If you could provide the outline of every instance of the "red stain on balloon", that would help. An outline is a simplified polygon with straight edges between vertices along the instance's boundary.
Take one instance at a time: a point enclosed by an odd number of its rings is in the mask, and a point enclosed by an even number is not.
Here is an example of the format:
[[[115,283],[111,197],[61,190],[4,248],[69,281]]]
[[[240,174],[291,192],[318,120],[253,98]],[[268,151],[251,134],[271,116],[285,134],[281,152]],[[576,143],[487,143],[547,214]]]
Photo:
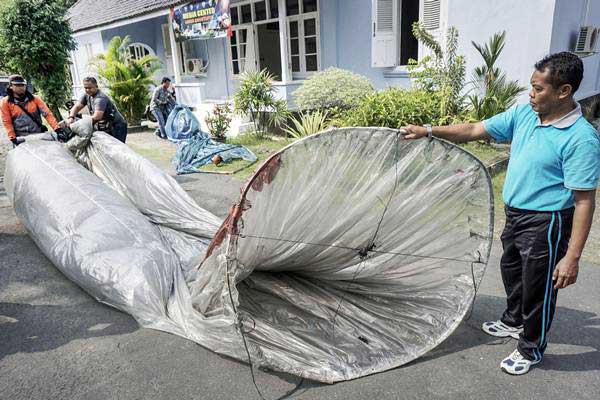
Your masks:
[[[277,153],[277,155],[273,157],[261,168],[259,172],[254,178],[251,184],[251,188],[257,192],[261,192],[266,184],[270,184],[274,179],[278,172],[281,166],[281,155]]]
[[[242,197],[239,203],[235,204],[231,209],[229,214],[213,238],[206,251],[205,260],[210,257],[216,248],[220,247],[227,235],[234,236],[239,233],[238,224],[243,212],[252,207],[246,197],[249,188],[247,187],[242,190]],[[278,154],[273,156],[262,165],[257,173],[252,179],[249,187],[258,192],[262,191],[264,186],[272,183],[281,166],[281,155]]]
[[[208,247],[206,252],[205,259],[209,258],[215,249],[220,246],[223,242],[227,234],[232,235],[237,235],[238,231],[237,224],[238,221],[241,217],[243,210],[240,204],[236,204],[232,206],[229,214],[219,229],[216,233]]]

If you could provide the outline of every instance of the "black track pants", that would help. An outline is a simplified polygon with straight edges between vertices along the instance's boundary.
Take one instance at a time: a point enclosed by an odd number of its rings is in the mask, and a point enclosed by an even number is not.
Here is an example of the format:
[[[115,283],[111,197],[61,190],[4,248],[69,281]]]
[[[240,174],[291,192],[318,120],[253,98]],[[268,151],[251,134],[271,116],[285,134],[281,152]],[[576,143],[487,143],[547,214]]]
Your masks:
[[[542,358],[547,342],[548,334],[556,307],[557,290],[553,289],[552,275],[556,264],[561,260],[566,253],[571,233],[574,208],[553,212],[542,212],[521,210],[505,206],[506,224],[501,237],[504,252],[501,261],[501,273],[507,297],[507,307],[501,319],[506,324],[513,326],[523,325],[523,332],[520,336],[518,347],[521,354],[528,359],[538,361]]]

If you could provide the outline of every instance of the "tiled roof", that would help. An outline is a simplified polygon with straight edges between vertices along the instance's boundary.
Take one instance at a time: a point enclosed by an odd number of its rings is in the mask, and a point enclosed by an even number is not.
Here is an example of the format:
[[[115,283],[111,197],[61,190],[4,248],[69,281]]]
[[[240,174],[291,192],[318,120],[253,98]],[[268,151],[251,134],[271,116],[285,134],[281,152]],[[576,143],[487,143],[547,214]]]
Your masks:
[[[74,32],[85,30],[96,27],[154,12],[175,5],[190,2],[190,0],[78,0],[69,10],[67,17]]]

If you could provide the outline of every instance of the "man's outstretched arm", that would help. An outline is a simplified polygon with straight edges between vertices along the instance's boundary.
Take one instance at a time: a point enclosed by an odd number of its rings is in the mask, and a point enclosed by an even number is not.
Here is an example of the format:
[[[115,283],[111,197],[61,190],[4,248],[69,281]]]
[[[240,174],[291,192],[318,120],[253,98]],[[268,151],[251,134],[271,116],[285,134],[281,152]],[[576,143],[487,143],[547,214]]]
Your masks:
[[[482,122],[478,122],[474,123],[468,123],[445,126],[436,126],[432,127],[432,132],[433,136],[455,142],[464,142],[488,139],[492,139],[491,135],[486,130]],[[407,125],[407,126],[400,128],[406,139],[415,139],[422,138],[427,136],[427,128],[421,126]]]

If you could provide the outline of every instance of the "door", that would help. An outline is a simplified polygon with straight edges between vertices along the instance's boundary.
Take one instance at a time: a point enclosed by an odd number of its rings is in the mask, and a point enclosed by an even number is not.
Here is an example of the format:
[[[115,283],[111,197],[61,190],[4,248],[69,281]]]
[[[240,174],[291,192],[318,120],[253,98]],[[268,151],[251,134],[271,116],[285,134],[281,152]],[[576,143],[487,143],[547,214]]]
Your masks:
[[[258,57],[258,68],[261,70],[265,69],[274,76],[274,80],[281,81],[282,72],[281,61],[280,32],[278,22],[272,22],[268,23],[256,24],[256,41],[258,44],[257,53]]]
[[[255,30],[252,24],[234,26],[234,28],[229,42],[232,67],[232,73],[236,76],[244,72],[255,72],[258,68],[256,56]]]

